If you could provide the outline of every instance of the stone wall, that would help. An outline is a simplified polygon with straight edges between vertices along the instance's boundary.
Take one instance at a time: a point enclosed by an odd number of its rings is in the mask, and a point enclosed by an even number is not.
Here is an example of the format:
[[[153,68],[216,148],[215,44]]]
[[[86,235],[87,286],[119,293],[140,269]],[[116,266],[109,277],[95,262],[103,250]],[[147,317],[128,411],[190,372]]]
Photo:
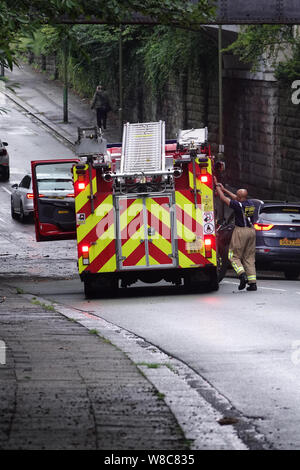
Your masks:
[[[279,85],[270,74],[254,78],[240,71],[231,70],[223,79],[224,120],[224,136],[226,171],[226,181],[232,187],[247,187],[252,197],[267,199],[300,200],[300,105],[294,105],[291,100],[291,87]],[[208,126],[209,138],[214,154],[218,151],[219,116],[218,99],[218,78],[207,78],[206,73],[187,70],[177,76],[173,75],[165,87],[165,92],[154,97],[148,84],[144,81],[142,71],[133,83],[127,83],[124,76],[124,120],[131,122],[142,122],[162,120],[166,121],[166,138],[175,138],[179,129]],[[55,74],[56,69],[55,56],[45,60],[41,58],[34,60],[51,75]]]

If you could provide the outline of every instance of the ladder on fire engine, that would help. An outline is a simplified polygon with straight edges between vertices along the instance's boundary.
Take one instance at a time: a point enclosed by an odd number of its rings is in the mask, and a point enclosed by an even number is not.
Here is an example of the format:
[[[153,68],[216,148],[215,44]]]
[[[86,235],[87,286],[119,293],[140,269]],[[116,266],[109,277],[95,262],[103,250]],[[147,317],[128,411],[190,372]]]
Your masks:
[[[165,124],[163,120],[158,122],[140,123],[127,123],[124,125],[123,136],[121,162],[121,167],[120,165],[121,174],[132,175],[140,173],[154,174],[160,172],[165,171]]]

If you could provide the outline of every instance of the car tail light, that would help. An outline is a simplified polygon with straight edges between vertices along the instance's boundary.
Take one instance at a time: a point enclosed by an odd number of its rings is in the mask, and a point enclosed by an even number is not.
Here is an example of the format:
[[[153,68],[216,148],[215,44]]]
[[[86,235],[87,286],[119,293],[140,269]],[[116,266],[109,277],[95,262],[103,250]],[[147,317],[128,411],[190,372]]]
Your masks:
[[[75,196],[75,194],[74,193],[70,193],[65,196],[67,197],[74,198]]]
[[[206,237],[204,238],[205,256],[207,258],[211,258],[212,256],[212,238],[210,237]]]
[[[271,230],[274,226],[273,224],[269,224],[255,223],[254,226],[255,230],[260,231],[267,231]]]
[[[27,199],[33,199],[34,197],[33,193],[27,193],[26,196]]]
[[[81,251],[83,263],[84,265],[88,265],[89,263],[89,245],[84,245],[81,247]]]

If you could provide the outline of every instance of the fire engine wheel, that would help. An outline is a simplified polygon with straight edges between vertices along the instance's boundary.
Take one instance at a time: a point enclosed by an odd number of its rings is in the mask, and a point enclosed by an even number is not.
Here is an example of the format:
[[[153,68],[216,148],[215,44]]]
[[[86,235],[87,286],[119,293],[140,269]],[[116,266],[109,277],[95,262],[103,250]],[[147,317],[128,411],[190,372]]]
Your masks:
[[[219,289],[218,273],[216,269],[213,270],[204,277],[202,270],[199,271],[194,269],[189,271],[186,275],[184,281],[185,288],[190,292],[202,292],[215,291]]]
[[[109,297],[115,295],[118,287],[118,281],[115,279],[106,280],[105,284],[101,280],[85,279],[84,282],[84,291],[85,297],[89,299],[96,298],[102,298]]]

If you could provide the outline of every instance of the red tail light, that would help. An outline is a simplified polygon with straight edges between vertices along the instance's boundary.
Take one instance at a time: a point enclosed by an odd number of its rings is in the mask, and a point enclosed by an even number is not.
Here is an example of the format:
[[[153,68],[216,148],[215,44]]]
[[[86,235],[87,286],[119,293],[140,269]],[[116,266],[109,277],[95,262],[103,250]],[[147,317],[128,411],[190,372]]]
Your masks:
[[[75,194],[74,193],[70,193],[65,196],[68,197],[74,198],[75,196]]]
[[[200,179],[202,183],[207,183],[208,181],[208,176],[206,175],[201,175]]]
[[[211,258],[212,256],[212,241],[211,237],[205,237],[204,241],[205,251],[205,257],[207,258]]]
[[[271,230],[274,226],[273,224],[269,224],[255,223],[254,226],[255,230],[260,231],[267,231]]]
[[[78,189],[80,190],[84,190],[85,188],[85,183],[83,182],[79,182],[78,185]]]
[[[33,199],[34,195],[33,197],[33,193],[27,193],[26,196],[27,199]]]
[[[82,245],[81,250],[82,257],[82,261],[84,265],[88,265],[89,263],[89,245]]]

